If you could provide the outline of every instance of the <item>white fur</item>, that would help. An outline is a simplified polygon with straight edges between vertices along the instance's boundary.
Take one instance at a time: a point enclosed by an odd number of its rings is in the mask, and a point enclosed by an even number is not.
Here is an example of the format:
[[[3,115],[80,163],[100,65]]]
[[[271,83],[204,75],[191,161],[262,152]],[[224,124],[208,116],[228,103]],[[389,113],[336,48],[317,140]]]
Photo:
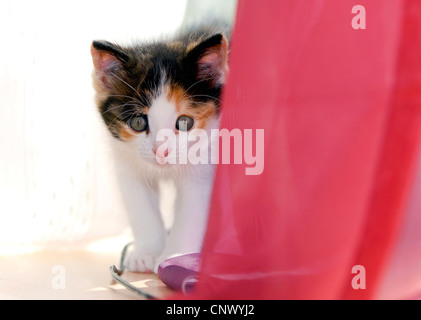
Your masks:
[[[175,129],[175,124],[178,117],[175,106],[162,94],[152,102],[148,116],[150,134],[140,133],[130,142],[124,142],[113,138],[114,153],[116,157],[116,166],[134,237],[134,249],[126,258],[125,265],[130,271],[145,272],[152,271],[157,272],[159,264],[169,257],[185,254],[200,252],[206,227],[208,209],[213,183],[214,170],[212,164],[170,164],[160,165],[152,151],[158,130],[165,129]],[[174,210],[174,221],[171,229],[168,235],[165,228],[159,207],[159,190],[160,180],[173,180],[176,187],[176,198]],[[210,137],[210,130],[219,126],[216,118],[206,129]],[[177,153],[171,154],[168,156],[176,156]]]

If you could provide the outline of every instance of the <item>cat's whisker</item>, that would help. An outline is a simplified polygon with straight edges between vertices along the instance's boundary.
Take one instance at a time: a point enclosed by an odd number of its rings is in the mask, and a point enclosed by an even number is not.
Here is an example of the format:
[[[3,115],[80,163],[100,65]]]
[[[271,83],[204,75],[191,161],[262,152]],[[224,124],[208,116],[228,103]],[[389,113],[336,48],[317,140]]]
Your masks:
[[[209,78],[204,78],[197,81],[187,88],[186,91],[187,92],[192,88],[198,84],[205,81],[213,80],[215,78],[211,77],[207,77]]]
[[[150,170],[148,170],[146,176],[145,175],[144,180],[148,189],[151,191],[153,191],[153,189],[151,185],[152,183],[151,174]]]
[[[131,110],[127,110],[123,112],[118,114],[112,119],[110,123],[111,125],[114,124],[115,121],[120,118],[127,113],[128,114],[132,113],[132,111]]]
[[[143,100],[143,98],[137,90],[132,86],[124,80],[119,77],[116,75],[114,75],[114,77],[121,81],[121,82],[125,84],[136,93],[140,100]]]
[[[108,95],[108,97],[113,97],[126,98],[131,100],[135,102],[138,101],[136,98],[130,96],[124,95]]]
[[[123,111],[114,115],[117,116],[112,120],[116,120],[114,119],[119,118],[123,116],[124,115],[128,114],[132,114],[134,113],[130,110],[127,110]]]
[[[200,97],[206,97],[219,102],[221,103],[221,100],[215,97],[209,95],[199,94],[195,94],[197,95],[192,95],[191,98]]]
[[[121,107],[130,106],[139,107],[143,107],[139,104],[133,103],[125,103],[123,104],[119,104],[121,105],[114,106],[101,113],[102,115],[106,113]]]

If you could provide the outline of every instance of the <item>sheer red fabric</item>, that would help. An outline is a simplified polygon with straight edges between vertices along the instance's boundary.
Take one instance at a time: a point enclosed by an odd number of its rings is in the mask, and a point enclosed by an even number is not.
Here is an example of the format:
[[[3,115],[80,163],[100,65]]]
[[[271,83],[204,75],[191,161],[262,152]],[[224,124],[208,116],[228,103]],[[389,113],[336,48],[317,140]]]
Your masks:
[[[230,58],[230,71],[223,99],[222,128],[246,130],[264,129],[264,171],[259,175],[247,175],[245,170],[250,163],[218,165],[204,248],[201,275],[191,298],[221,299],[376,299],[406,211],[413,184],[421,134],[421,4],[416,0],[366,1],[340,0],[243,0],[239,2]],[[352,10],[355,5],[362,5],[366,12],[366,29],[353,29],[364,21],[353,20],[359,13]],[[366,279],[363,273],[352,273],[354,266],[364,266]],[[360,288],[365,278],[365,289]]]

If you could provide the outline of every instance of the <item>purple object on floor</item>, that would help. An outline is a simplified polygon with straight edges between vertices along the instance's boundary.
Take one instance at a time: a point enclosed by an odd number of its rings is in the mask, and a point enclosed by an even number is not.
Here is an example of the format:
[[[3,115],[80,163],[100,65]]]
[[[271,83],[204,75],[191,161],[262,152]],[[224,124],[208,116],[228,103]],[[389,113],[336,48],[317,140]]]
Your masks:
[[[158,275],[163,283],[173,290],[181,291],[187,294],[193,289],[194,285],[197,281],[197,276],[199,271],[201,256],[200,252],[195,254],[190,254],[179,256],[172,258],[166,260],[159,265],[158,271]]]

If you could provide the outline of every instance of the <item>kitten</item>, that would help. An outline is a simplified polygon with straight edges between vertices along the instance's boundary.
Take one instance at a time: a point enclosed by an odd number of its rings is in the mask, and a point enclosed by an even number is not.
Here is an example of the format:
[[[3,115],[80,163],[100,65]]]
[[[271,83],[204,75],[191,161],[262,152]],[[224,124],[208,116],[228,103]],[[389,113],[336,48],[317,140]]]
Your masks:
[[[111,135],[117,170],[134,237],[134,249],[126,258],[125,265],[130,271],[145,272],[156,272],[160,263],[166,259],[177,255],[200,252],[207,221],[207,214],[213,182],[213,168],[211,164],[174,163],[169,161],[180,157],[182,149],[161,148],[165,143],[156,138],[162,130],[172,130],[177,147],[181,136],[194,136],[195,129],[203,129],[210,135],[210,130],[218,127],[218,123],[221,91],[228,71],[228,33],[226,27],[210,27],[202,26],[179,32],[170,39],[124,46],[104,41],[93,41],[91,48],[94,67],[93,82],[96,93],[96,102],[101,116]],[[168,236],[159,209],[159,182],[163,179],[173,179],[177,189],[174,223]],[[190,141],[185,148],[191,147]]]

